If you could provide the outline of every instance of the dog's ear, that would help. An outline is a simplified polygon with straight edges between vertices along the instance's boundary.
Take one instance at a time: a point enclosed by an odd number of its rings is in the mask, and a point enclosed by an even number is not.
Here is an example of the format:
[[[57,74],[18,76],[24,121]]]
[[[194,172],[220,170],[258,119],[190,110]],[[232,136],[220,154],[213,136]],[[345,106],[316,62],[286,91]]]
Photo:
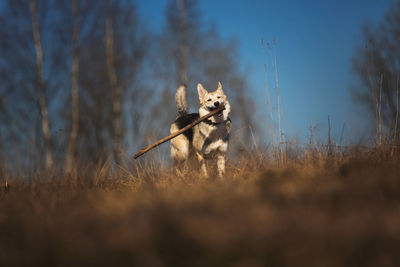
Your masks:
[[[218,91],[222,94],[224,94],[222,87],[221,81],[220,83],[218,80],[218,86],[217,91]]]
[[[199,83],[197,86],[197,87],[199,98],[200,101],[204,100],[205,97],[208,93],[206,89],[204,89],[204,87]]]

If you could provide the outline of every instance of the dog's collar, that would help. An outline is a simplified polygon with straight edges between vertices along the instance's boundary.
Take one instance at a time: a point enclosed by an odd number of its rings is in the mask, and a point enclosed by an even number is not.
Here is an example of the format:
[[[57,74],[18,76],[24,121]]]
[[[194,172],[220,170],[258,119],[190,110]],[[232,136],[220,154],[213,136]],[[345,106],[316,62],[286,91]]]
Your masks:
[[[209,119],[202,121],[203,122],[209,125],[216,126],[218,125],[227,123],[228,121],[231,122],[231,120],[228,116],[227,120],[225,120],[221,122],[213,122]]]

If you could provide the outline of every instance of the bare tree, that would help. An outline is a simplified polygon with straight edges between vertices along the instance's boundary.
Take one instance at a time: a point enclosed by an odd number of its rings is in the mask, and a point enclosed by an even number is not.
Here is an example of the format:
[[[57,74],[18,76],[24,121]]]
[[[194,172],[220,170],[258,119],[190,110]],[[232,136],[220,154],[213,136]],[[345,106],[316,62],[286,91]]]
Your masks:
[[[71,80],[71,89],[72,103],[71,112],[72,114],[71,129],[67,151],[65,164],[65,168],[68,172],[72,170],[75,154],[76,139],[78,134],[79,128],[79,97],[78,86],[79,67],[78,44],[79,29],[78,20],[78,13],[79,5],[77,0],[71,0],[72,6],[73,27],[72,34],[72,58],[71,71],[72,75]]]
[[[114,159],[115,159],[117,163],[121,163],[121,140],[122,136],[121,113],[121,88],[117,84],[117,76],[115,68],[114,49],[114,43],[113,22],[112,15],[110,11],[110,5],[108,0],[106,6],[106,48],[107,70],[111,89],[112,93],[112,118],[114,135],[113,148]]]
[[[13,166],[21,160],[20,155],[24,155],[29,159],[35,159],[37,165],[45,157],[42,149],[44,141],[41,123],[41,117],[39,101],[37,70],[37,64],[33,38],[32,16],[30,8],[29,1],[3,1],[2,9],[0,9],[0,43],[0,92],[4,106],[5,112],[0,127],[3,131],[2,137],[7,138],[2,141],[2,148]],[[28,152],[29,142],[34,143],[38,145],[34,151]],[[15,140],[15,144],[7,141],[5,140]],[[41,17],[43,20],[43,12],[41,12]],[[38,22],[43,26],[43,21]],[[43,4],[41,8],[47,8]],[[11,127],[9,122],[13,122]]]
[[[146,98],[140,97],[148,92],[144,76],[149,74],[149,66],[145,65],[147,52],[150,48],[149,34],[145,26],[140,21],[133,1],[109,1],[110,8],[106,10],[106,1],[50,0],[5,0],[0,13],[0,75],[2,81],[0,93],[7,103],[10,118],[0,120],[1,136],[8,137],[11,133],[6,121],[10,119],[13,123],[19,148],[28,159],[37,161],[35,165],[44,158],[48,167],[51,161],[63,162],[67,170],[74,162],[74,156],[79,155],[79,162],[84,163],[101,161],[114,152],[114,136],[118,136],[120,150],[126,144],[131,145],[138,132],[125,130],[124,125],[140,127],[147,111]],[[112,93],[108,66],[113,65],[116,81],[117,94]],[[107,35],[112,29],[112,61],[107,60]],[[15,154],[12,144],[4,143],[1,148],[9,154]],[[119,111],[117,102],[113,107],[113,100],[120,98]],[[28,156],[29,147],[34,147]],[[49,142],[55,138],[58,142]]]
[[[32,20],[33,35],[34,45],[36,53],[36,61],[37,65],[36,69],[37,75],[37,81],[39,92],[39,102],[42,124],[42,130],[45,142],[45,149],[46,157],[45,162],[46,168],[50,168],[53,164],[53,160],[51,148],[51,143],[50,130],[48,116],[46,101],[46,91],[43,79],[43,53],[40,32],[38,17],[37,13],[36,0],[30,0],[30,8]]]
[[[155,139],[158,133],[169,128],[168,124],[175,118],[176,114],[173,95],[179,84],[184,83],[188,85],[188,100],[191,107],[198,108],[198,99],[195,92],[196,84],[200,82],[208,89],[212,90],[216,89],[217,82],[221,81],[225,91],[228,95],[233,107],[232,114],[234,128],[232,136],[232,142],[234,151],[242,145],[248,145],[251,141],[251,131],[258,131],[253,123],[254,113],[254,106],[248,96],[249,86],[245,74],[238,64],[239,57],[235,39],[226,40],[220,36],[214,25],[204,22],[196,0],[170,0],[166,9],[166,24],[157,40],[157,49],[154,64],[154,89],[159,97],[159,101],[155,104],[151,115],[153,124],[147,126],[149,139]]]
[[[141,26],[139,18],[136,14],[136,6],[130,1],[89,1],[80,3],[78,17],[80,33],[79,41],[79,124],[76,145],[77,153],[81,162],[92,161],[96,162],[102,161],[112,153],[116,162],[121,162],[122,148],[132,144],[130,140],[137,138],[136,132],[127,130],[126,125],[140,125],[142,117],[146,112],[147,106],[141,106],[147,100],[140,97],[144,92],[144,69],[145,56],[149,48],[147,31]],[[71,120],[70,107],[68,106],[62,113],[67,123]],[[61,25],[67,28],[62,32],[68,32],[68,15]],[[69,105],[69,98],[65,103]],[[66,58],[70,55],[62,55]],[[64,37],[69,40],[69,36]]]
[[[187,59],[188,53],[187,35],[186,30],[187,32],[186,25],[186,9],[185,0],[177,0],[178,7],[179,11],[179,21],[180,29],[179,27],[180,33],[179,35],[180,39],[180,50],[179,65],[179,69],[181,84],[183,84],[187,85],[188,81]]]
[[[366,25],[363,30],[364,39],[362,43],[357,50],[353,58],[353,69],[360,81],[360,85],[354,88],[354,93],[358,102],[367,108],[375,122],[378,143],[394,141],[399,140],[399,125],[398,121],[399,115],[399,89],[400,67],[400,44],[399,40],[400,24],[400,1],[396,1],[398,2],[391,8],[382,22],[378,26]]]

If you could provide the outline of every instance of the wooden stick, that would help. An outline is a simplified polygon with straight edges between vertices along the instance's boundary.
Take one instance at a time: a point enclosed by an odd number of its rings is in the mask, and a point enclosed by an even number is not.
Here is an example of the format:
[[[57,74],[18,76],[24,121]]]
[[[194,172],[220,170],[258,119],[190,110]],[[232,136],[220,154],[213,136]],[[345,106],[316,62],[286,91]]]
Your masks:
[[[136,159],[145,153],[157,146],[183,133],[196,125],[221,111],[225,109],[225,105],[221,105],[221,106],[207,114],[199,118],[191,123],[180,130],[166,137],[161,139],[154,143],[142,149],[137,153],[134,155],[134,159]]]

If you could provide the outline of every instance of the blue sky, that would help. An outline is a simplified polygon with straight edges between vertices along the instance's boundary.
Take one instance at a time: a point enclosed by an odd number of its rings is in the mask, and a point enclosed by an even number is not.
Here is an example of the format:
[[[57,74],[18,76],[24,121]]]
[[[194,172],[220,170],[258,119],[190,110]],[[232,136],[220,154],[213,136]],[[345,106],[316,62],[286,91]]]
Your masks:
[[[360,137],[367,135],[368,123],[365,116],[353,102],[349,89],[358,83],[351,70],[351,58],[355,51],[355,46],[361,42],[361,28],[367,22],[374,24],[382,20],[393,0],[338,0],[334,1],[320,0],[296,1],[292,0],[272,1],[263,0],[245,1],[199,0],[199,5],[205,21],[215,23],[221,35],[229,40],[232,36],[239,40],[241,54],[237,61],[247,72],[251,87],[254,93],[258,111],[260,116],[266,116],[266,103],[261,38],[271,42],[275,36],[277,43],[277,61],[279,84],[282,101],[282,112],[285,131],[289,138],[306,142],[310,125],[317,126],[317,135],[326,136],[327,118],[330,114],[332,125],[332,135],[338,141],[344,124],[345,125],[344,142],[353,141]],[[150,1],[139,2],[140,13],[153,29],[159,30],[164,21],[164,10],[167,0],[158,2]],[[271,62],[267,58],[267,69]],[[270,86],[270,94],[275,94]]]

